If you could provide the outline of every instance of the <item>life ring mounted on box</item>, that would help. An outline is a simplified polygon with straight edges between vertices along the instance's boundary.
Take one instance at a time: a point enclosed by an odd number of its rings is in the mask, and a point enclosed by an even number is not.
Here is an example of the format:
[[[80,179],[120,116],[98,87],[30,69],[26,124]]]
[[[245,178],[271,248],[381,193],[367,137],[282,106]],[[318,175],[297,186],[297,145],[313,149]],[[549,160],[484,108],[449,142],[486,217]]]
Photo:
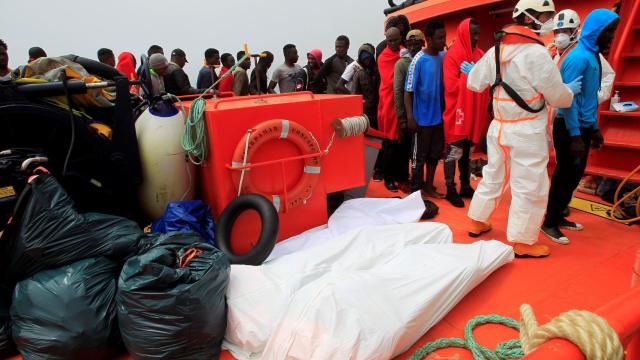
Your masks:
[[[248,132],[238,143],[234,152],[232,163],[233,168],[251,165],[251,160],[261,146],[272,140],[286,140],[291,142],[300,150],[303,155],[318,154],[304,159],[303,175],[298,182],[291,190],[287,190],[287,207],[291,208],[305,204],[310,199],[319,180],[321,169],[321,152],[319,144],[311,132],[301,125],[289,120],[278,119],[262,122]],[[284,208],[281,195],[277,194],[266,194],[259,192],[252,180],[249,169],[232,171],[234,183],[240,194],[255,193],[262,195],[271,200],[278,211]]]

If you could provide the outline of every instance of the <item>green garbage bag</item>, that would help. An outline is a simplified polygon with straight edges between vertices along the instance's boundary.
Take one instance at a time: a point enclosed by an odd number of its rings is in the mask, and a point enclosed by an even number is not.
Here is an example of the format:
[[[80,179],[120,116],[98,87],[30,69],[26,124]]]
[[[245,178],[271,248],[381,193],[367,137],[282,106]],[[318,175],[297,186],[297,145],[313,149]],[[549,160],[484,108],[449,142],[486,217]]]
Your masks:
[[[115,216],[93,213],[81,214],[76,211],[73,202],[53,176],[47,174],[39,176],[27,185],[16,205],[12,221],[5,230],[0,239],[0,278],[3,284],[10,286],[21,280],[33,275],[42,270],[55,268],[81,260],[94,257],[107,256],[120,261],[136,253],[139,239],[142,235],[142,231],[135,222]]]
[[[25,360],[62,360],[75,359],[92,360],[103,359],[111,344],[117,343],[116,305],[115,301],[119,264],[103,256],[79,261],[59,268],[43,271],[18,283],[14,290],[11,308],[11,315],[13,322],[12,332],[15,344]]]
[[[178,360],[217,359],[219,355],[226,328],[226,318],[227,312],[225,295],[229,279],[230,266],[226,256],[195,233],[170,233],[149,235],[142,240],[141,249],[138,255],[128,259],[123,268],[118,282],[117,309],[121,335],[125,345],[134,359],[164,359]]]

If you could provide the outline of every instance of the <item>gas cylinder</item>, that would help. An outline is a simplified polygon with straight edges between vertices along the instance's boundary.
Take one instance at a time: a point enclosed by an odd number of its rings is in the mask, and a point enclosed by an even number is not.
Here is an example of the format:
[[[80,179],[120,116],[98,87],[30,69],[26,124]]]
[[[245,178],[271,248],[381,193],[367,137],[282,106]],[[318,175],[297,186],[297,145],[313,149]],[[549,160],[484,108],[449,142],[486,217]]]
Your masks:
[[[169,201],[192,200],[195,192],[195,169],[186,157],[181,142],[185,119],[183,113],[176,110],[173,105],[165,104],[165,106],[148,108],[136,121],[136,129],[143,174],[143,182],[138,190],[140,207],[149,220],[154,220],[162,216]]]

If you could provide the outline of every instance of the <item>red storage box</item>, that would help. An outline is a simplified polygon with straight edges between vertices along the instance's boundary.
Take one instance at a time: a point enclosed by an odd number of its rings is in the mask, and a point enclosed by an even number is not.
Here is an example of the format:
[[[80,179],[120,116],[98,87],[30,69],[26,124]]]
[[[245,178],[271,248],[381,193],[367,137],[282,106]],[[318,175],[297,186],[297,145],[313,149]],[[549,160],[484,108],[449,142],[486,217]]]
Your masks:
[[[232,177],[232,159],[235,149],[242,140],[248,130],[270,120],[287,120],[298,123],[312,133],[322,150],[326,150],[333,132],[331,122],[339,118],[362,115],[362,98],[358,96],[328,95],[316,95],[309,93],[293,93],[289,94],[228,98],[207,100],[205,113],[209,143],[208,159],[202,166],[199,173],[199,182],[203,200],[211,206],[215,219],[219,216],[227,204],[237,196],[237,185]],[[285,239],[327,222],[326,194],[364,185],[365,181],[364,148],[364,136],[360,135],[355,137],[335,139],[328,154],[322,157],[319,181],[311,197],[306,204],[281,210],[279,214],[280,222],[279,240]],[[254,167],[245,173],[263,194],[283,195],[283,182],[286,178],[288,191],[301,179],[304,160],[298,159]],[[257,213],[249,211],[239,217],[235,224],[232,236],[233,250],[240,254],[249,250],[257,240],[261,226]],[[249,162],[253,164],[305,155],[293,143],[283,138],[266,142]],[[185,108],[191,106],[187,101]]]

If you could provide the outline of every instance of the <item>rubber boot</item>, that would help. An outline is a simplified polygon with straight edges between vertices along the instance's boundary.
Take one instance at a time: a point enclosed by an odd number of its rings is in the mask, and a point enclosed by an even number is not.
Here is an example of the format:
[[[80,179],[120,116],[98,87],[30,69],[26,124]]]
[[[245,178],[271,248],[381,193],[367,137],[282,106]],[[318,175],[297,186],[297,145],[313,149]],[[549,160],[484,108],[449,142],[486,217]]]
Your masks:
[[[537,244],[530,245],[521,243],[514,243],[513,247],[515,255],[515,257],[522,258],[541,258],[546,257],[550,255],[551,251],[549,247],[545,245]]]
[[[475,238],[479,237],[479,236],[492,230],[492,227],[491,223],[478,221],[471,219],[471,223],[469,231],[469,236]]]

